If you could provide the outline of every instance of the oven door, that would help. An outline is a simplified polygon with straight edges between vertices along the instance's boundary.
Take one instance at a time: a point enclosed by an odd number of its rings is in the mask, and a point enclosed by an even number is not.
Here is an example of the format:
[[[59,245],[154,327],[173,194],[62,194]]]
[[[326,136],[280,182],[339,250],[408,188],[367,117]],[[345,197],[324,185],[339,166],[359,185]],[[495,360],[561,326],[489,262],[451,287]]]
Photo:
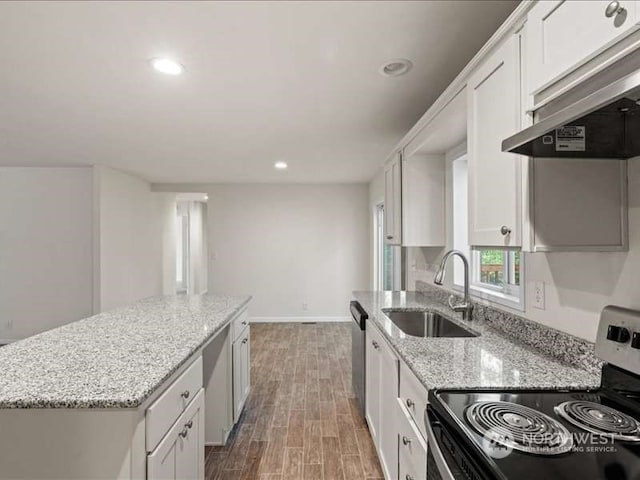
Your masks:
[[[442,448],[440,439],[442,435],[442,431],[443,427],[441,422],[436,418],[434,414],[428,406],[425,415],[425,422],[428,446],[427,457],[427,480],[450,480],[467,479],[463,476],[455,476],[449,463],[453,464],[452,459],[448,459],[445,456],[446,449]]]
[[[465,452],[465,448],[438,418],[429,405],[425,413],[425,421],[428,444],[427,463],[427,480],[494,480],[495,476],[488,474],[480,469],[476,463]]]

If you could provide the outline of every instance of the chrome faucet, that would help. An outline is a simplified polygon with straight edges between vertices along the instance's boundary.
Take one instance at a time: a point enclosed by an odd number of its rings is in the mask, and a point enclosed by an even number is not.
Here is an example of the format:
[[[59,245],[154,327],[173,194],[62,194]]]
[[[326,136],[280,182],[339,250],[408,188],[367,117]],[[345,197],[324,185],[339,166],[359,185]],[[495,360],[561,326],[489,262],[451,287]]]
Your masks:
[[[464,303],[460,304],[454,304],[455,295],[451,295],[448,300],[450,308],[456,312],[462,312],[462,318],[471,322],[472,318],[473,306],[470,302],[469,295],[469,266],[468,261],[464,254],[457,250],[449,250],[443,257],[439,268],[435,276],[434,281],[436,285],[442,286],[445,278],[445,270],[446,264],[450,257],[457,256],[461,259],[464,265]]]

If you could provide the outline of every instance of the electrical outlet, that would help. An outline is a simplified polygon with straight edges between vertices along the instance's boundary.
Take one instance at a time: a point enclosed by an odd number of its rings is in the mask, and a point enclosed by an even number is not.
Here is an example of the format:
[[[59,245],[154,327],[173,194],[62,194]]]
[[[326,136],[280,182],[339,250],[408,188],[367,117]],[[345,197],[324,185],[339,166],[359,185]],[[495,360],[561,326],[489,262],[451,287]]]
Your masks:
[[[545,286],[544,282],[540,281],[536,281],[534,284],[534,290],[533,307],[543,310],[545,309]]]
[[[307,311],[308,309],[308,305],[306,302],[302,304],[302,309],[303,311]]]

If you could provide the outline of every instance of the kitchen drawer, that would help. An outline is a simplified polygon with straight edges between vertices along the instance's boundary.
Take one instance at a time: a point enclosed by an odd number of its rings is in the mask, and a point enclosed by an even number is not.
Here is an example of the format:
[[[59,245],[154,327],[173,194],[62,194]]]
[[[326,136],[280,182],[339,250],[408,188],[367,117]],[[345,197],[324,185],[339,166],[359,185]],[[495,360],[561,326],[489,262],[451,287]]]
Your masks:
[[[424,414],[426,410],[427,400],[427,391],[406,364],[401,361],[400,376],[400,400],[417,426],[425,440],[427,437],[424,421]]]
[[[191,403],[170,429],[154,451],[147,456],[147,480],[203,480],[204,474],[204,392],[201,388]]]
[[[232,342],[236,341],[243,333],[245,328],[249,325],[249,321],[248,310],[246,309],[237,316],[232,320],[231,325]]]
[[[399,465],[399,480],[422,480],[426,479],[427,452],[427,443],[423,438],[421,432],[417,429],[412,417],[401,399],[398,399],[398,407],[400,411],[398,418]]]
[[[146,411],[146,450],[149,452],[154,450],[160,441],[166,434],[174,423],[187,407],[202,387],[203,383],[203,370],[202,357],[200,356],[166,390]]]

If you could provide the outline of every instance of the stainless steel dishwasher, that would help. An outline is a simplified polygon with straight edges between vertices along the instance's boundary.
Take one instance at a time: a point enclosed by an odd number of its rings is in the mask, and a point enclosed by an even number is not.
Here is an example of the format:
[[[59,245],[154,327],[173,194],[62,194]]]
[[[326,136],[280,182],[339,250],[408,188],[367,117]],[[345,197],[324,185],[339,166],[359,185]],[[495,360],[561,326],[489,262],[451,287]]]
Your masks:
[[[352,386],[357,399],[360,410],[364,417],[365,411],[365,335],[366,322],[368,315],[358,301],[350,301],[350,309],[353,321],[352,322]]]

